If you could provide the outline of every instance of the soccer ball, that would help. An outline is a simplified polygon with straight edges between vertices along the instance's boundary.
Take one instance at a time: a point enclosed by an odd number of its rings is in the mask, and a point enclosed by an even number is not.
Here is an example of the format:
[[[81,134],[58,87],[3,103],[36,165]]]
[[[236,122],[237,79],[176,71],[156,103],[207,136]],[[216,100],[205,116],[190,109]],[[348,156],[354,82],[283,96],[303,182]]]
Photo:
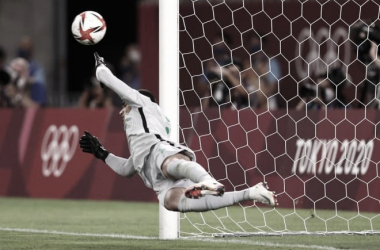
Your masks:
[[[106,32],[106,25],[105,21],[102,16],[98,13],[93,11],[85,11],[75,17],[71,27],[74,38],[80,43],[86,45],[92,45],[96,44],[101,41],[104,36]]]

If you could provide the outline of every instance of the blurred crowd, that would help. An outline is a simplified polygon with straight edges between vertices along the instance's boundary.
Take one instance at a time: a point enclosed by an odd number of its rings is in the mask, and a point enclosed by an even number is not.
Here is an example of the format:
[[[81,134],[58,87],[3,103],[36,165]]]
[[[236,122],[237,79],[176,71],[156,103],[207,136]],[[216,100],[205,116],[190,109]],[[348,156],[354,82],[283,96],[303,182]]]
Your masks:
[[[231,57],[228,47],[232,42],[231,38],[226,34],[223,36],[217,35],[213,42],[213,50],[214,60],[207,61],[204,65],[204,77],[197,83],[201,93],[203,108],[218,106],[224,108],[240,109],[246,107],[259,108],[278,109],[278,104],[275,95],[278,89],[278,80],[282,76],[279,63],[274,57],[270,60],[261,50],[262,46],[260,36],[249,36],[248,41],[249,51],[251,55],[250,59],[242,60],[237,57]]]
[[[45,72],[43,66],[36,62],[34,58],[33,43],[30,37],[23,37],[18,45],[17,50],[12,57],[0,46],[0,107],[15,107],[28,108],[45,107],[49,106],[49,102]],[[102,89],[99,82],[93,74],[87,81],[83,83],[83,90],[79,97],[75,106],[82,108],[104,108],[116,106],[121,107],[121,101],[113,92],[106,88]],[[106,62],[108,67],[122,80],[131,87],[138,89],[140,88],[140,60],[141,58],[139,48],[137,44],[128,44],[123,53],[118,66],[114,67],[111,63]]]
[[[283,76],[280,63],[276,58],[263,52],[263,46],[267,42],[262,36],[252,35],[246,39],[246,47],[251,56],[242,60],[238,56],[231,57],[229,46],[233,42],[229,36],[219,34],[214,37],[212,44],[213,60],[203,61],[203,75],[195,84],[203,109],[214,107],[234,109],[242,109],[248,107],[256,109],[269,109],[286,108],[288,104],[279,102],[279,81]],[[376,85],[380,78],[380,58],[377,44],[371,42],[362,61],[367,67],[366,79],[360,89],[361,96],[356,96],[357,104],[353,104],[353,98],[346,95],[346,89],[348,76],[346,71],[339,62],[329,66],[329,71],[324,72],[308,77],[308,79],[297,84],[297,103],[292,106],[297,110],[308,109],[341,108],[362,107],[369,103],[369,107],[379,108],[379,102],[380,92]],[[16,51],[11,58],[0,46],[0,107],[44,107],[48,106],[47,86],[44,67],[35,61],[34,57],[33,42],[29,37],[25,37],[20,40]],[[113,92],[107,89],[102,89],[98,79],[93,75],[83,84],[83,90],[76,102],[76,106],[82,108],[103,108],[121,106],[121,101]],[[141,88],[140,75],[140,68],[141,56],[138,44],[128,44],[123,52],[119,63],[115,66],[106,61],[107,65],[120,79],[131,87],[137,89]]]
[[[364,83],[355,94],[361,93],[361,96],[355,98],[346,94],[349,92],[347,83],[350,78],[340,61],[330,64],[327,70],[313,73],[306,79],[296,84],[293,80],[292,92],[292,103],[284,101],[279,90],[279,81],[283,76],[280,63],[274,56],[263,52],[263,47],[267,41],[265,37],[257,35],[248,36],[247,47],[248,51],[251,55],[249,59],[242,60],[236,56],[232,57],[229,48],[233,42],[228,35],[219,35],[212,41],[214,60],[205,61],[203,69],[204,75],[198,83],[198,87],[202,101],[203,108],[214,107],[241,109],[248,107],[259,109],[272,110],[280,108],[293,108],[297,110],[308,109],[343,108],[364,107],[379,107],[379,103],[372,100],[376,100],[374,85]],[[371,49],[368,53],[369,59],[364,62],[368,67],[367,78],[373,77],[369,81],[377,83],[380,78],[380,62],[377,57],[377,45],[372,42]],[[373,66],[368,62],[377,62],[379,66]]]
[[[216,36],[212,42],[214,60],[206,61],[203,65],[204,76],[198,81],[198,88],[202,102],[202,108],[213,107],[240,109],[248,107],[259,109],[293,108],[297,110],[309,109],[344,108],[380,108],[380,89],[377,85],[380,80],[380,51],[377,47],[380,43],[380,27],[372,33],[379,34],[370,40],[366,40],[368,30],[361,27],[359,31],[353,33],[352,41],[358,46],[352,46],[354,56],[358,55],[358,60],[366,67],[365,78],[357,86],[353,86],[350,75],[348,75],[347,68],[341,61],[337,60],[326,68],[309,74],[307,78],[299,82],[289,81],[294,86],[290,86],[293,96],[286,101],[281,95],[287,91],[280,92],[279,87],[280,80],[283,76],[280,63],[273,55],[264,53],[263,47],[267,41],[264,37],[256,34],[248,37],[247,41],[250,58],[243,61],[236,56],[231,57],[229,47],[234,43],[227,34]]]
[[[45,107],[47,104],[47,100],[46,81],[44,69],[34,60],[33,53],[33,43],[29,37],[23,37],[20,42],[15,56],[7,64],[7,54],[0,46],[0,107]]]

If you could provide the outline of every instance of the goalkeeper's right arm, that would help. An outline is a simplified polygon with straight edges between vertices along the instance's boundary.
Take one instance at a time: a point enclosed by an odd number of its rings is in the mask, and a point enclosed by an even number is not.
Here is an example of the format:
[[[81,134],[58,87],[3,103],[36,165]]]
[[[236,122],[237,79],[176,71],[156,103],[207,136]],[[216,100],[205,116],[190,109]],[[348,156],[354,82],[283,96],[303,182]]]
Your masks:
[[[81,138],[79,142],[81,148],[83,152],[89,153],[93,154],[96,158],[103,160],[113,171],[120,175],[125,177],[129,177],[133,176],[137,171],[134,169],[132,160],[119,157],[109,152],[103,147],[98,138],[92,135],[86,130],[85,133]]]
[[[115,172],[120,175],[125,177],[129,177],[133,176],[136,172],[136,171],[133,166],[133,164],[131,158],[128,158],[128,159],[116,156],[111,153],[110,153],[106,159],[105,158],[105,163]]]

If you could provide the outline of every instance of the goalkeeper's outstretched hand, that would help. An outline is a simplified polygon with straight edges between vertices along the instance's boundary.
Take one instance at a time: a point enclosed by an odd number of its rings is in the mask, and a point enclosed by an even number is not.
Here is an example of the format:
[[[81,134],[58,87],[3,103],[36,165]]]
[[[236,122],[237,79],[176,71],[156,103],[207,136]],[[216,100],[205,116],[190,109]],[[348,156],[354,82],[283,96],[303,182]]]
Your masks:
[[[99,56],[100,55],[96,52],[94,53],[95,61],[95,76],[96,74],[96,70],[99,66],[103,65],[106,66],[105,61],[104,63],[104,58]],[[104,89],[105,87],[105,85],[101,82],[99,80],[101,88]]]
[[[104,161],[107,157],[109,153],[102,145],[97,137],[96,137],[92,135],[87,131],[85,131],[84,136],[83,134],[79,142],[80,146],[81,147],[83,152],[90,153],[94,155],[95,157]]]

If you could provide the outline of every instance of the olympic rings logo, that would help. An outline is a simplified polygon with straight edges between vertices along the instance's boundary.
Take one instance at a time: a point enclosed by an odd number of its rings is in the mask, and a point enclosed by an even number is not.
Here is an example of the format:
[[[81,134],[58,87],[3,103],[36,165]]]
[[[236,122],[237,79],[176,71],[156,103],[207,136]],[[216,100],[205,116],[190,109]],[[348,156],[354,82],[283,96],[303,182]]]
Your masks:
[[[79,131],[78,126],[74,125],[69,128],[65,125],[58,127],[55,125],[50,125],[44,135],[42,142],[41,149],[42,169],[42,173],[45,177],[49,177],[52,173],[54,177],[60,177],[64,171],[68,162],[72,159],[76,149],[79,136]]]

